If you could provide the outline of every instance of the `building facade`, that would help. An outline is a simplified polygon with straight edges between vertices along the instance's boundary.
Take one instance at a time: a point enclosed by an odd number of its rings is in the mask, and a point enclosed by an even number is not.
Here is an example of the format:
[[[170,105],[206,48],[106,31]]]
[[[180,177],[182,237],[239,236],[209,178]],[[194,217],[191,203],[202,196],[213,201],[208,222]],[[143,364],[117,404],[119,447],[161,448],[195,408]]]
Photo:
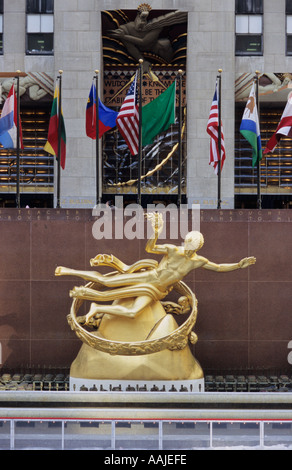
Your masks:
[[[291,28],[292,2],[283,0],[272,0],[236,2],[232,0],[156,0],[151,9],[152,18],[177,10],[186,13],[187,43],[184,63],[172,61],[173,69],[183,67],[186,127],[183,139],[183,201],[190,206],[199,203],[202,208],[216,208],[218,203],[218,178],[209,162],[210,139],[206,129],[219,69],[221,82],[221,114],[223,126],[226,157],[221,177],[221,208],[256,207],[256,169],[251,169],[251,151],[241,138],[237,128],[246,102],[248,90],[256,71],[260,71],[260,110],[263,114],[264,132],[262,139],[263,146],[275,130],[287,99],[292,67]],[[62,69],[62,105],[66,128],[67,150],[66,167],[61,173],[61,208],[91,208],[97,202],[96,162],[96,142],[87,137],[85,130],[85,112],[90,89],[95,71],[99,71],[99,94],[102,99],[106,97],[105,76],[105,37],[107,33],[103,21],[104,12],[122,11],[129,19],[137,10],[139,3],[132,0],[126,0],[123,5],[116,0],[109,1],[95,0],[30,1],[2,0],[2,53],[0,57],[0,77],[2,85],[2,98],[6,98],[8,85],[20,70],[25,84],[21,104],[25,149],[21,158],[21,205],[56,207],[57,171],[55,159],[44,151],[55,83]],[[278,200],[278,207],[289,205],[292,191],[290,144],[285,142],[273,157],[264,157],[262,161],[261,196],[264,207],[273,207],[274,201]],[[145,202],[176,202],[178,177],[169,185],[162,184],[170,172],[176,173],[177,159],[164,172],[159,166],[159,179],[145,178],[142,185],[142,198]],[[14,205],[15,189],[14,152],[1,150],[0,197],[2,207]],[[136,194],[135,184],[124,191],[122,184],[111,183],[111,188],[105,187],[106,177],[104,173],[101,183],[103,199],[114,199],[116,195],[126,196],[130,200],[135,200]],[[110,167],[103,140],[100,145],[104,169]],[[146,176],[160,164],[159,159],[144,170]],[[117,170],[119,176],[123,171],[123,160]],[[242,82],[247,84],[242,95]],[[118,73],[120,64],[113,68]]]

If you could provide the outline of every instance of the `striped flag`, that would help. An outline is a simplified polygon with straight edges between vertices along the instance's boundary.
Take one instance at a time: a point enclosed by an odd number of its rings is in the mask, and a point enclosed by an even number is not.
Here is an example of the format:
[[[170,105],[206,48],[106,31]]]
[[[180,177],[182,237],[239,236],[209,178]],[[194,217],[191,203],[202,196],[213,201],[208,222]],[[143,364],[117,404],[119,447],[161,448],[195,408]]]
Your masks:
[[[45,151],[53,155],[56,155],[57,159],[59,158],[58,153],[58,143],[59,135],[58,137],[59,129],[59,88],[58,83],[55,88],[54,96],[49,124],[48,134],[48,138],[44,148]],[[66,133],[64,120],[62,110],[61,108],[61,137],[60,135],[61,143],[61,157],[60,162],[62,169],[65,169],[66,153]]]
[[[268,142],[263,154],[272,153],[282,137],[287,137],[292,138],[292,92],[288,95],[288,99],[284,110],[279,123],[275,132],[272,136]]]
[[[131,85],[124,101],[121,107],[116,120],[117,126],[120,132],[127,144],[132,155],[138,154],[139,148],[139,112],[137,86],[137,77],[138,73],[136,71],[135,77]]]
[[[0,120],[0,142],[4,148],[11,149],[17,148],[17,100],[15,92],[14,85],[12,85],[6,100],[4,104]],[[21,121],[19,116],[19,145],[21,149],[23,149],[22,130]]]
[[[216,174],[218,173],[219,152],[218,141],[218,131],[220,130],[218,124],[218,97],[217,82],[210,112],[207,127],[207,133],[211,136],[210,143],[210,151],[209,164],[213,166]],[[226,157],[224,139],[222,123],[221,121],[221,170],[223,169],[223,165]]]

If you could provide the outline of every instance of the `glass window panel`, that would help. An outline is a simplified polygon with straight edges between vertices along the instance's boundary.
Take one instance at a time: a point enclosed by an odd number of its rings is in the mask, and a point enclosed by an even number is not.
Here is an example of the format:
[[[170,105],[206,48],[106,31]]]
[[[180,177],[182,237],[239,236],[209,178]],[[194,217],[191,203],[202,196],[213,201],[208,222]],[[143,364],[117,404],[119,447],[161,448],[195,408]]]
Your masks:
[[[46,13],[50,13],[54,12],[54,0],[42,0],[42,12]]]
[[[252,16],[251,14],[249,17],[249,33],[254,34],[261,34],[262,32],[262,16],[256,15]]]
[[[183,421],[181,422],[167,422],[163,423],[163,450],[181,450],[196,449],[205,448],[210,446],[210,425],[206,422],[199,422]]]
[[[84,421],[80,422],[76,421],[65,421],[64,436],[64,446],[65,450],[103,450],[111,448],[111,441],[112,427],[111,422],[106,422]]]
[[[263,13],[263,0],[236,0],[236,2],[235,9],[236,13],[246,13],[244,14],[253,13]]]
[[[40,29],[41,23],[41,15],[27,15],[27,32],[30,33],[34,33],[39,32],[42,30]]]
[[[61,450],[62,442],[62,422],[51,422],[43,421],[45,422],[33,421],[15,421],[15,450]]]
[[[292,54],[292,36],[287,36],[287,54],[290,54],[288,55]]]
[[[10,433],[11,431],[10,426],[10,422],[8,421],[0,421],[0,450],[5,450],[10,449]]]
[[[54,30],[54,16],[52,15],[41,15],[40,25],[40,31],[44,33],[52,33]]]
[[[244,33],[248,33],[248,16],[244,15],[237,15],[236,18],[236,33],[240,34]]]
[[[292,440],[292,427],[291,423],[278,422],[276,423],[264,423],[264,445],[268,447],[279,446],[283,446],[290,449],[291,444]]]
[[[3,33],[3,15],[0,15],[0,33]]]
[[[54,10],[54,0],[27,0],[27,4],[26,9],[27,13],[52,13]]]
[[[34,33],[32,34],[28,34],[27,42],[28,52],[33,53],[53,52],[53,34],[51,33]]]
[[[229,447],[246,447],[251,448],[260,445],[260,440],[259,423],[231,423],[227,422],[223,423],[219,423],[213,422],[213,438],[212,442],[214,447],[218,447],[222,448]]]
[[[287,16],[287,34],[291,34],[292,32],[292,16]]]
[[[255,55],[261,55],[262,53],[262,36],[258,35],[240,35],[236,36],[236,54]]]
[[[119,421],[121,422],[116,422],[115,431],[115,449],[128,449],[132,450],[136,449],[141,450],[154,450],[159,448],[159,429],[157,425],[153,422],[142,423],[123,421]]]
[[[286,0],[286,14],[292,14],[292,0]]]

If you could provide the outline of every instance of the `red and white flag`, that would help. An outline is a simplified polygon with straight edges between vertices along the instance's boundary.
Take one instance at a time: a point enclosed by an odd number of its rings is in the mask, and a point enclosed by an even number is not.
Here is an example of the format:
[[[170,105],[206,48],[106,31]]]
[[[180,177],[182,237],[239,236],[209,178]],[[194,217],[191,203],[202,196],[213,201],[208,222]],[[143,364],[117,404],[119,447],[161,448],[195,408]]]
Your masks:
[[[217,82],[216,87],[210,111],[209,118],[207,126],[207,133],[211,136],[210,143],[210,149],[209,164],[213,166],[216,174],[218,173],[218,166],[219,158],[221,161],[221,172],[226,158],[225,147],[223,129],[221,121],[221,129],[219,127],[218,123],[219,119],[218,106],[218,99]],[[219,155],[218,136],[220,129],[221,131],[221,159]]]
[[[287,103],[283,113],[279,124],[275,132],[268,142],[266,147],[263,154],[266,154],[274,151],[275,148],[282,137],[288,137],[292,138],[292,91],[288,97]]]
[[[139,148],[139,107],[137,101],[137,72],[118,114],[116,121],[117,126],[128,146],[132,155],[138,154]]]
[[[15,92],[14,85],[12,85],[6,100],[3,107],[0,120],[0,142],[4,148],[11,149],[17,148],[17,128],[18,122],[17,115],[18,109],[17,104],[17,100]],[[22,129],[20,115],[19,118],[19,148],[23,149]]]

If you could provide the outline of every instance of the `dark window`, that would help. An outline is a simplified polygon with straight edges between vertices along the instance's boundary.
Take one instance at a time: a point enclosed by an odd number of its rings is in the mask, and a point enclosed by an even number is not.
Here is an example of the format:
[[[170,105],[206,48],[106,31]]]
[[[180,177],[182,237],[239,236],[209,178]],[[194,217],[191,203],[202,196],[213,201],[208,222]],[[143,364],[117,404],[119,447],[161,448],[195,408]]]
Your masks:
[[[54,0],[27,0],[26,7],[26,11],[28,14],[31,13],[50,13],[50,14],[54,12]],[[3,0],[2,0],[2,4],[3,2]]]
[[[292,55],[292,1],[286,0],[286,55]]]
[[[53,33],[30,33],[29,35],[28,33],[27,44],[27,50],[28,54],[39,54],[46,53],[51,54],[53,50],[53,44],[54,40]]]
[[[292,1],[290,0],[286,0],[286,14],[292,14]]]
[[[236,55],[263,55],[263,4],[262,0],[246,0],[244,1],[240,0],[236,2],[236,21],[235,30],[236,34],[235,49]]]
[[[235,9],[236,14],[263,14],[263,1],[261,0],[236,0],[236,4]],[[290,3],[292,2],[287,2]]]
[[[292,36],[291,34],[287,34],[286,43],[286,54],[288,55],[292,55]]]
[[[237,55],[262,55],[262,40],[261,36],[248,34],[249,35],[237,35],[236,38],[236,51]]]
[[[0,55],[3,54],[3,0],[0,0]]]
[[[42,54],[53,54],[54,42],[54,5],[53,0],[27,0],[27,54],[33,54],[37,55]]]

